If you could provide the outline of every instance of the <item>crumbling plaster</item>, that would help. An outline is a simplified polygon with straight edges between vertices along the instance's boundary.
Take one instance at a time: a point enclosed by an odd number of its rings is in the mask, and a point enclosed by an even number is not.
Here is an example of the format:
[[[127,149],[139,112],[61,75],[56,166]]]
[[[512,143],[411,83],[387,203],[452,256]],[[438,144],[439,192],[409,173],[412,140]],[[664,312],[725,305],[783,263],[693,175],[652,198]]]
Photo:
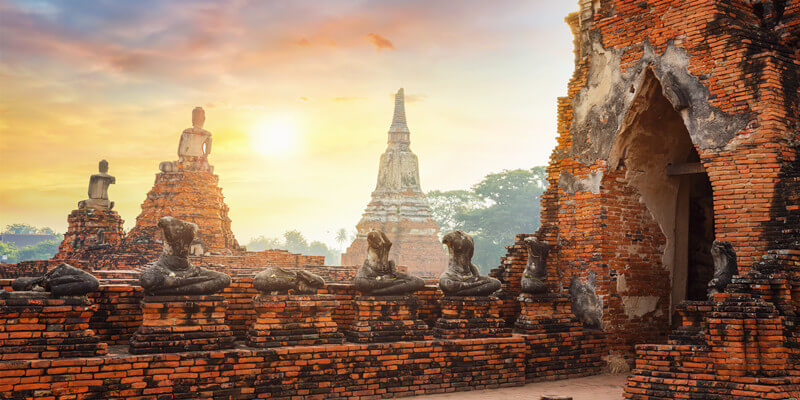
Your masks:
[[[570,128],[573,155],[585,165],[592,165],[598,160],[608,160],[614,139],[623,129],[633,101],[637,94],[647,70],[651,70],[662,85],[664,95],[681,115],[694,144],[701,150],[723,148],[737,133],[745,128],[748,118],[746,113],[729,115],[709,104],[710,93],[700,80],[688,72],[689,56],[684,49],[671,42],[659,56],[647,42],[643,43],[643,55],[637,63],[622,71],[621,60],[623,50],[605,49],[597,35],[588,35],[591,41],[590,63],[586,85],[574,98],[572,104],[574,115]]]

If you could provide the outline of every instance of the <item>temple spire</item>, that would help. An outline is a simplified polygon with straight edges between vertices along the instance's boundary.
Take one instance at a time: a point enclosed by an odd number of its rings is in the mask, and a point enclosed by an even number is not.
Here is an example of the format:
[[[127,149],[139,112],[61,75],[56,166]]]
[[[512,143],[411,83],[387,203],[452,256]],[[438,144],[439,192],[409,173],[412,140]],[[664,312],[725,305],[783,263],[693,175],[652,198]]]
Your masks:
[[[389,144],[410,144],[409,131],[406,121],[404,102],[404,89],[400,88],[395,96],[395,102],[394,113],[391,126],[389,130]]]

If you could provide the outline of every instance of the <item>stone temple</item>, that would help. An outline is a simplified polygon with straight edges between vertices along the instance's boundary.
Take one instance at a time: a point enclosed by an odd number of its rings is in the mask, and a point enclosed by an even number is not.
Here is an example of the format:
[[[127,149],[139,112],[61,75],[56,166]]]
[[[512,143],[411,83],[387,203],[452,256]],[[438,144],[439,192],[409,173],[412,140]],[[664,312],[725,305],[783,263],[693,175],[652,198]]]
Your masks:
[[[348,251],[348,263],[362,268],[322,266],[322,260],[283,252],[247,252],[233,238],[217,178],[210,163],[211,134],[203,129],[201,109],[193,111],[193,126],[182,133],[178,160],[163,162],[134,231],[124,234],[108,186],[117,183],[105,161],[90,178],[88,195],[69,216],[70,227],[55,259],[0,266],[0,397],[19,399],[261,399],[273,398],[372,399],[513,386],[617,371],[629,374],[622,398],[635,400],[690,399],[800,399],[800,0],[578,0],[578,10],[566,19],[574,34],[575,71],[558,106],[558,140],[548,167],[549,186],[542,200],[542,227],[536,232],[520,232],[488,278],[471,265],[475,241],[459,230],[443,236],[450,255],[444,256],[419,185],[416,157],[410,151],[401,90],[373,198],[359,226],[359,237]],[[436,257],[432,272],[448,268],[436,285],[398,270],[398,263],[413,271]]]
[[[404,99],[404,91],[402,88],[396,93],[393,119],[388,134],[388,146],[380,159],[377,183],[362,218],[357,225],[357,237],[342,256],[342,265],[360,265],[366,257],[367,235],[372,229],[383,231],[393,243],[390,257],[399,265],[406,267],[409,273],[428,276],[438,275],[447,264],[447,257],[438,237],[439,225],[432,219],[429,206],[420,185],[418,159],[410,149],[410,132],[406,122]]]
[[[282,266],[323,265],[323,257],[307,256],[276,250],[250,252],[239,245],[231,229],[231,221],[219,181],[210,162],[212,133],[204,129],[205,112],[198,106],[192,113],[192,127],[186,129],[180,134],[177,154],[178,160],[160,162],[152,189],[147,193],[134,227],[126,234],[122,231],[123,219],[112,209],[113,203],[108,200],[108,185],[115,182],[114,177],[105,173],[102,166],[109,167],[101,162],[101,173],[90,177],[89,199],[80,202],[79,207],[68,216],[69,228],[54,259],[98,271],[111,271],[110,276],[131,276],[158,257],[163,247],[163,237],[157,225],[160,218],[168,216],[196,224],[199,232],[191,245],[191,255],[196,262],[205,265],[213,264],[230,272],[253,275],[265,265]]]

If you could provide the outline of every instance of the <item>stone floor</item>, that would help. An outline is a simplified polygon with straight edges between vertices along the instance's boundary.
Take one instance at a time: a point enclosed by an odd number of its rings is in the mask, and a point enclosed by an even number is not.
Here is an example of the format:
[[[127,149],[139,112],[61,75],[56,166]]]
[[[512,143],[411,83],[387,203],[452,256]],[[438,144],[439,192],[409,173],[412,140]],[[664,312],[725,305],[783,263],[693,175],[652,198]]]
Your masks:
[[[422,396],[414,397],[413,400],[439,400],[450,399],[469,400],[473,399],[532,400],[539,400],[542,395],[553,395],[570,396],[575,400],[622,400],[623,387],[628,375],[599,375],[589,377],[547,382],[534,383],[519,387],[474,391]]]

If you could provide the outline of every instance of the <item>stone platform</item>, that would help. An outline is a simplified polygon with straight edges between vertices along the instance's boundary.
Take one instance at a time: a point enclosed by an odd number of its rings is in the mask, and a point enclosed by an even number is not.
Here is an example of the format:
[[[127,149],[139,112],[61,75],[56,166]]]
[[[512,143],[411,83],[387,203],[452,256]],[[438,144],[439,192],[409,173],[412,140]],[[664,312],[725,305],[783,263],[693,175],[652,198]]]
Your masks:
[[[0,388],[3,398],[110,399],[235,399],[243,400],[271,398],[360,399],[395,397],[516,386],[524,385],[525,357],[525,342],[520,336],[513,337],[459,340],[435,340],[415,342],[329,345],[260,349],[242,348],[213,351],[133,355],[121,353],[99,357],[64,360],[47,360],[0,362]]]
[[[515,323],[515,328],[518,332],[528,334],[535,334],[559,332],[582,331],[581,325],[574,316],[571,310],[571,302],[569,296],[556,294],[547,294],[535,295],[523,293],[519,295],[518,300],[520,304],[520,314]]]
[[[413,295],[407,296],[356,296],[353,301],[355,310],[354,319],[350,322],[345,334],[348,341],[356,343],[367,343],[429,340],[433,338],[432,332],[424,322],[418,318],[419,299]]]
[[[511,335],[511,330],[505,326],[505,322],[499,314],[502,301],[496,297],[452,296],[445,296],[439,299],[441,310],[441,316],[434,325],[434,333],[436,337],[448,339],[486,337],[505,337]]]
[[[225,349],[233,346],[235,338],[225,321],[225,314],[227,303],[222,295],[201,295],[199,296],[145,296],[141,303],[142,315],[142,324],[131,337],[129,351],[133,354],[161,353]]]
[[[332,312],[338,305],[334,295],[271,295],[259,294],[252,299],[256,314],[256,319],[248,334],[248,345],[254,347],[276,347],[305,345],[342,344],[344,340],[344,335],[338,331],[337,325],[332,318]]]
[[[89,329],[90,319],[97,307],[84,297],[57,298],[10,298],[0,300],[0,360],[45,359],[100,356],[107,353],[107,346]]]

